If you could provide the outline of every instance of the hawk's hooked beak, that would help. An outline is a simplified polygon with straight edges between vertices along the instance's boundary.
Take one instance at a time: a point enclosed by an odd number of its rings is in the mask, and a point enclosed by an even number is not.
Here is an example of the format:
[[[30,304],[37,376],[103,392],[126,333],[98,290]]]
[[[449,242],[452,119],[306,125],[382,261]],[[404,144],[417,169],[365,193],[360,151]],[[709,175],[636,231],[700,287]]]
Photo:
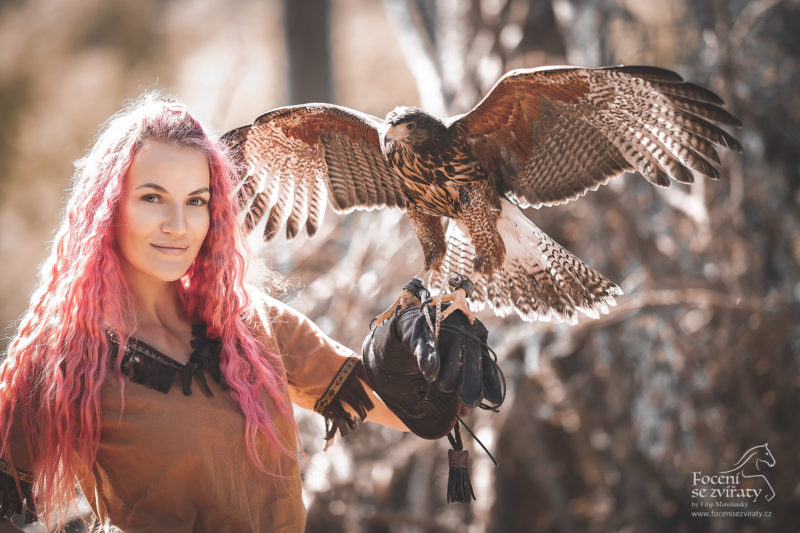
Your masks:
[[[379,137],[382,151],[385,153],[390,149],[389,145],[401,139],[402,136],[396,127],[389,124],[384,124],[379,129]]]
[[[384,134],[384,138],[388,141],[397,141],[401,140],[407,136],[407,133],[403,129],[396,126],[386,124],[386,129]]]

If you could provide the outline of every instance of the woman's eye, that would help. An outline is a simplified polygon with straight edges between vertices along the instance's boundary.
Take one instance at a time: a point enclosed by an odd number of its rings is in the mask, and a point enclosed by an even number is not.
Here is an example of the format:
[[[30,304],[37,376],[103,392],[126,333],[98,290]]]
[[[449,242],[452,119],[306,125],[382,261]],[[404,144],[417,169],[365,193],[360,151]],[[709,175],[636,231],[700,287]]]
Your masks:
[[[150,193],[151,194],[147,194],[143,195],[141,199],[146,202],[151,203],[157,203],[160,201],[160,197],[158,194]]]
[[[190,198],[187,203],[191,206],[204,206],[208,204],[207,200],[201,197],[193,197],[195,198]]]

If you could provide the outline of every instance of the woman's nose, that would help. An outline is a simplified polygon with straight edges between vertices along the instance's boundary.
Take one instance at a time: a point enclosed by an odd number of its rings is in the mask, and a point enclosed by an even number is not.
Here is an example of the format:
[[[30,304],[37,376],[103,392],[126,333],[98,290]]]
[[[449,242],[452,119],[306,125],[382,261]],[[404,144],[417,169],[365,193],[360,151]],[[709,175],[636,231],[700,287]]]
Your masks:
[[[186,215],[182,205],[175,205],[170,208],[162,224],[162,232],[170,234],[181,234],[186,232],[187,228],[185,215]]]

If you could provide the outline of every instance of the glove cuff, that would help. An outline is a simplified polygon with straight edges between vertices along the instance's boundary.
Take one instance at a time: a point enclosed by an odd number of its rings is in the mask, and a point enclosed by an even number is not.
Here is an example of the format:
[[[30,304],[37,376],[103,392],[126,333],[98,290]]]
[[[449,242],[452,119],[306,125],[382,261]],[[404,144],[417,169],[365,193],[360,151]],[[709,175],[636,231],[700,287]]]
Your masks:
[[[332,443],[338,432],[342,437],[355,429],[359,422],[364,420],[368,411],[375,406],[364,389],[361,380],[367,381],[363,363],[358,357],[348,357],[342,365],[337,373],[320,399],[315,403],[314,410],[326,418],[326,447]],[[349,405],[357,415],[357,419],[343,407],[345,403]]]

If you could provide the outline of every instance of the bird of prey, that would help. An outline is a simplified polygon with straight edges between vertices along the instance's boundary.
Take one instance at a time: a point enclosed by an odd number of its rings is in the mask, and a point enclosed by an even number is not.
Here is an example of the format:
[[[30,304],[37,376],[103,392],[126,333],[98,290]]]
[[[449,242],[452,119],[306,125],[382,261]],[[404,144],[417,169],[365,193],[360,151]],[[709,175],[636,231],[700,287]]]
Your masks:
[[[685,81],[673,71],[647,66],[620,66],[597,68],[563,67],[514,70],[505,74],[475,108],[462,115],[441,119],[413,107],[397,107],[384,120],[344,107],[327,104],[309,104],[275,109],[225,135],[241,165],[238,199],[247,229],[252,230],[265,216],[264,239],[270,239],[285,225],[287,237],[292,238],[304,227],[309,236],[315,234],[329,200],[336,212],[390,208],[405,210],[423,249],[424,265],[419,277],[435,281],[454,271],[474,280],[469,300],[474,310],[489,305],[500,317],[515,312],[525,320],[548,320],[555,317],[574,323],[579,311],[593,317],[608,310],[620,288],[555,242],[521,213],[521,208],[558,205],[577,198],[623,173],[637,171],[652,184],[667,187],[671,179],[690,184],[698,174],[713,179],[720,178],[718,146],[741,152],[740,143],[717,124],[740,126],[739,120],[721,107],[725,103],[712,91]],[[463,291],[455,290],[457,303],[464,305]]]

